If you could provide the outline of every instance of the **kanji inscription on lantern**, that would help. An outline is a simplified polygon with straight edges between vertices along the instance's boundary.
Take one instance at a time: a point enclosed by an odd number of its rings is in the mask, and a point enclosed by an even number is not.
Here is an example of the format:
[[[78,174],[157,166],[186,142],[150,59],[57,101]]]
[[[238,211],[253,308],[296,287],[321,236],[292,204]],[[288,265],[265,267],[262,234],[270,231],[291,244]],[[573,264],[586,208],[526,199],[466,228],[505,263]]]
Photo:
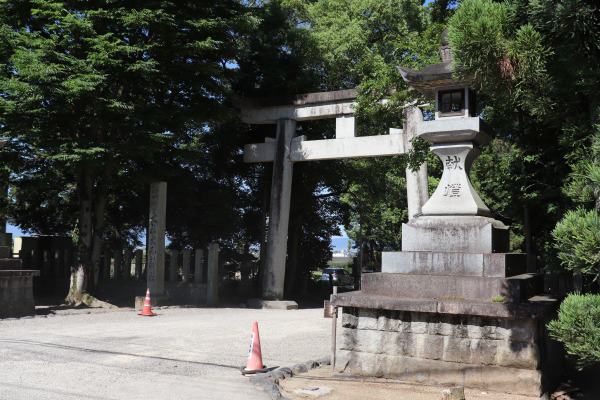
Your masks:
[[[486,216],[491,213],[472,186],[469,177],[469,172],[473,161],[481,152],[477,144],[472,141],[457,141],[451,134],[446,137],[442,136],[438,143],[433,143],[430,149],[439,157],[444,167],[441,179],[435,191],[429,200],[422,208],[422,215],[426,216],[447,215],[473,215]],[[439,135],[447,134],[443,130]],[[442,142],[443,138],[449,142]]]
[[[460,197],[460,193],[461,185],[460,183],[452,183],[454,184],[449,184],[445,186],[443,195],[451,198],[456,197]]]
[[[463,169],[460,165],[461,159],[455,155],[452,157],[448,155],[445,161],[445,165],[447,169],[458,169],[462,170]]]

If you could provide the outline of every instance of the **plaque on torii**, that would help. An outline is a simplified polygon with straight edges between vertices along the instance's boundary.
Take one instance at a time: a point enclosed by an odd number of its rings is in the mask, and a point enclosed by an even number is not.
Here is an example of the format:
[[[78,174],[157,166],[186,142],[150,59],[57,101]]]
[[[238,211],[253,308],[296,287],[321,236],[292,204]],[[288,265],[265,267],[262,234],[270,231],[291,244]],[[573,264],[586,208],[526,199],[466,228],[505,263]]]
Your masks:
[[[421,112],[417,107],[405,107],[406,118],[408,122],[404,130],[390,128],[389,134],[373,136],[356,136],[356,122],[354,114],[354,108],[356,101],[356,91],[352,89],[337,91],[305,94],[281,98],[249,99],[238,100],[235,104],[241,110],[243,122],[254,124],[277,124],[276,138],[265,138],[265,143],[247,144],[244,149],[244,161],[249,163],[258,162],[273,162],[273,170],[266,260],[264,265],[262,298],[281,300],[283,295],[293,165],[294,162],[397,155],[405,153],[411,148],[411,138],[417,135],[416,124],[424,119]],[[426,166],[422,166],[418,173],[407,171],[407,181],[409,209],[409,215],[418,214],[420,206],[428,200]],[[336,118],[335,139],[307,140],[306,136],[296,136],[296,121]]]

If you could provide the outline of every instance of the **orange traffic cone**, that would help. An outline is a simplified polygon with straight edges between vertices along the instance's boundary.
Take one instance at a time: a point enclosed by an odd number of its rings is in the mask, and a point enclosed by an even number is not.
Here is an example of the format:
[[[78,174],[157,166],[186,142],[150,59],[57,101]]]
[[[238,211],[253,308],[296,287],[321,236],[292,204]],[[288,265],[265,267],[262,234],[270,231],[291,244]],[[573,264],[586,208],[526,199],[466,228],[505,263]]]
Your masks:
[[[158,315],[151,311],[150,292],[149,288],[148,287],[147,291],[142,312],[138,313],[138,315],[149,316],[153,316]]]
[[[262,362],[262,356],[261,351],[259,334],[258,327],[258,323],[254,321],[251,336],[251,340],[247,364],[246,368],[241,368],[242,375],[259,373],[268,371],[266,367]]]

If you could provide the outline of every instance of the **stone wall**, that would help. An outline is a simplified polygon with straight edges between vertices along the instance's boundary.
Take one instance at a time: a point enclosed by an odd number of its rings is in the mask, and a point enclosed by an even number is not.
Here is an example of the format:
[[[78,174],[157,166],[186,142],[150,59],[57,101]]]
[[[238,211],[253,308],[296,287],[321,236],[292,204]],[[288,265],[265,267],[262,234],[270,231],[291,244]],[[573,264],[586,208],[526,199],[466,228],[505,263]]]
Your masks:
[[[33,279],[31,275],[25,274],[32,271],[0,271],[0,318],[16,318],[35,314],[35,304],[32,287],[33,283]],[[14,276],[8,276],[9,273]]]
[[[468,387],[533,396],[541,396],[547,383],[542,381],[542,363],[547,357],[546,344],[541,342],[543,326],[536,319],[524,319],[369,309],[344,307],[343,311],[340,349],[336,371],[352,375],[384,377],[435,385],[463,385]]]

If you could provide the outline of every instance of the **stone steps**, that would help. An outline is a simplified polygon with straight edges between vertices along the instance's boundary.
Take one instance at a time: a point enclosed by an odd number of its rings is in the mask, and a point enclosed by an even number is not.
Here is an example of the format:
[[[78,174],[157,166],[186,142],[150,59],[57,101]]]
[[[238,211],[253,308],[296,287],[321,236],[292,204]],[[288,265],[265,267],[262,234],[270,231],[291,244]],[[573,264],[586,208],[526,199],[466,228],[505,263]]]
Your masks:
[[[507,278],[491,277],[443,275],[428,275],[385,273],[362,274],[362,292],[367,294],[402,297],[446,299],[467,300],[473,300],[491,302],[495,299],[510,303],[517,303],[528,299],[543,291],[543,276],[539,274],[522,274]]]

